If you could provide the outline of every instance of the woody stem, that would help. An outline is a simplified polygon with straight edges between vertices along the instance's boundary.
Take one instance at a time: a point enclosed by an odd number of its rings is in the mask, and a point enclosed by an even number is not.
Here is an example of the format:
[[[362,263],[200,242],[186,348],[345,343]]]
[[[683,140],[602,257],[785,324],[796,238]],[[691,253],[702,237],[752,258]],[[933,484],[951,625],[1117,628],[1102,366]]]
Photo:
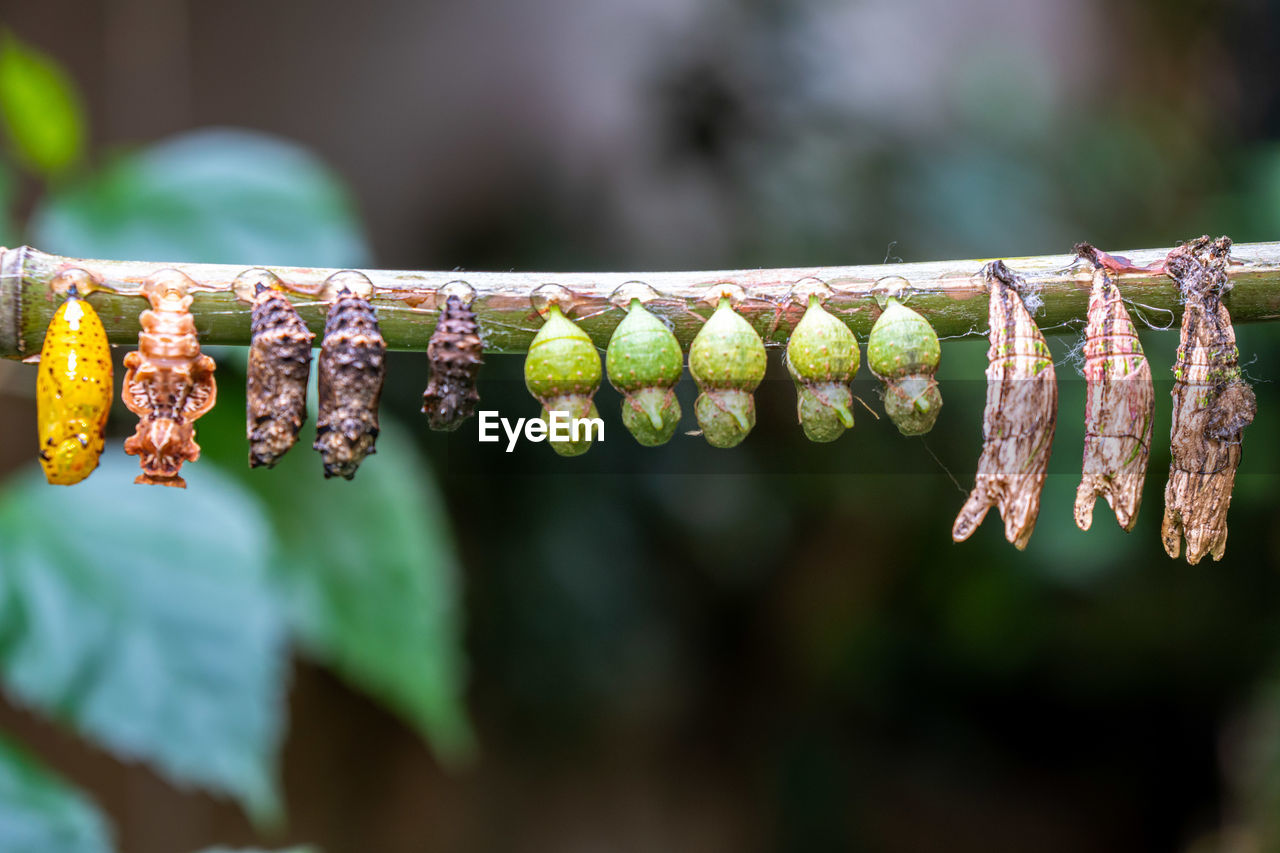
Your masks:
[[[864,338],[880,311],[876,295],[907,286],[908,305],[925,316],[943,337],[980,335],[986,330],[987,300],[979,259],[904,264],[689,272],[546,273],[427,271],[367,271],[382,332],[391,349],[424,349],[444,300],[439,289],[450,283],[476,294],[473,303],[488,352],[524,353],[542,321],[533,306],[532,293],[543,284],[560,284],[564,310],[602,348],[624,315],[632,288],[616,291],[627,282],[645,282],[657,297],[646,306],[669,322],[685,349],[715,305],[707,293],[721,284],[737,285],[744,297],[734,306],[770,344],[783,344],[803,314],[816,280],[831,289],[825,306]],[[153,273],[175,266],[200,285],[192,309],[203,344],[246,345],[249,341],[250,305],[235,294],[231,284],[246,266],[77,259],[51,255],[30,247],[0,250],[0,356],[21,358],[39,351],[47,323],[63,297],[52,285],[60,271],[80,267],[95,277],[101,288],[89,296],[114,344],[136,343],[139,313],[146,305],[140,287]],[[1041,328],[1083,323],[1092,279],[1091,268],[1070,254],[1005,259],[1038,291],[1044,306],[1035,317]],[[1230,271],[1233,287],[1224,300],[1236,323],[1280,319],[1280,243],[1236,244]],[[1173,327],[1182,310],[1174,281],[1158,272],[1126,272],[1113,276],[1140,324]],[[319,332],[326,310],[321,285],[335,270],[318,268],[266,267],[282,279],[308,326]],[[1124,252],[1136,267],[1164,258],[1168,248]]]

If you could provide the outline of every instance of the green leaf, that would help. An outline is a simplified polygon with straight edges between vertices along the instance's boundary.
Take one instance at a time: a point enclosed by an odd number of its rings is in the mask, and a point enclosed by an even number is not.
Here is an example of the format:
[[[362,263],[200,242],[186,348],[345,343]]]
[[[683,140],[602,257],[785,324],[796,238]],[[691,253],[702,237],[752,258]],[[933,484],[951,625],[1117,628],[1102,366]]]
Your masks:
[[[112,847],[104,819],[96,807],[81,794],[51,774],[15,745],[0,736],[0,850],[10,853],[110,853]]]
[[[74,83],[54,60],[17,39],[12,33],[5,31],[0,37],[0,114],[16,155],[23,164],[46,177],[62,173],[80,160],[83,151],[85,138],[83,114]]]
[[[248,470],[242,394],[229,390],[205,421],[204,453],[241,473],[270,509],[280,548],[273,563],[296,635],[312,657],[331,665],[351,683],[387,704],[426,737],[443,762],[463,762],[471,755],[475,742],[464,705],[465,676],[458,564],[443,505],[432,472],[403,429],[384,416],[375,454],[364,462],[354,480],[323,480],[320,459],[310,449],[309,428],[276,468]]]
[[[89,179],[54,191],[33,213],[30,240],[47,251],[85,257],[236,263],[246,265],[359,266],[367,263],[370,255],[346,190],[333,173],[312,154],[296,144],[264,134],[232,129],[209,129],[178,136],[120,158]]]
[[[271,541],[254,494],[205,465],[189,465],[190,490],[133,486],[138,462],[111,447],[90,479],[72,488],[48,486],[38,469],[14,481],[0,499],[0,678],[11,696],[68,724],[122,758],[146,760],[174,781],[237,797],[259,821],[270,822],[278,813],[275,765],[281,735],[287,656],[286,629],[266,572]]]

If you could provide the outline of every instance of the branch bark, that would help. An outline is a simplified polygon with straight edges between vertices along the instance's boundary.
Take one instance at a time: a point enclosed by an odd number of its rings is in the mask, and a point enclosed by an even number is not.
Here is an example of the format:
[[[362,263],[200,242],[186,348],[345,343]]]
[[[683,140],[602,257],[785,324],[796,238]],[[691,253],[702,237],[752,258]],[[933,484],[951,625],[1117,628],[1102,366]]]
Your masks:
[[[646,307],[668,320],[685,350],[715,304],[704,297],[722,283],[741,287],[744,297],[736,307],[770,345],[783,345],[805,311],[807,288],[820,281],[832,290],[825,306],[864,339],[880,311],[876,293],[909,283],[911,307],[927,317],[942,337],[983,335],[987,320],[987,297],[980,273],[983,259],[901,264],[695,272],[556,273],[396,271],[361,271],[370,278],[382,333],[391,349],[424,349],[444,303],[441,287],[463,281],[470,289],[488,353],[524,353],[541,323],[533,303],[533,292],[545,284],[561,285],[565,312],[603,349],[625,312],[618,288],[641,281],[657,295]],[[246,266],[76,259],[22,247],[0,252],[0,355],[17,359],[39,352],[48,321],[63,298],[50,285],[63,269],[81,267],[100,281],[102,289],[90,295],[113,343],[135,344],[139,330],[138,315],[147,304],[139,288],[150,275],[165,268],[178,268],[200,285],[192,307],[202,344],[246,345],[249,341],[250,304],[237,298],[232,283]],[[1006,263],[1039,289],[1045,305],[1035,318],[1042,329],[1085,321],[1093,271],[1070,254],[1005,259]],[[1280,242],[1235,245],[1230,277],[1235,285],[1225,300],[1235,323],[1280,319]],[[1134,313],[1142,324],[1173,328],[1182,309],[1175,284],[1162,273],[1128,272],[1114,276],[1123,296],[1140,307]],[[336,270],[316,268],[266,267],[283,281],[302,317],[313,330],[322,329],[325,307],[323,283]],[[1168,248],[1125,252],[1136,267],[1164,258]]]

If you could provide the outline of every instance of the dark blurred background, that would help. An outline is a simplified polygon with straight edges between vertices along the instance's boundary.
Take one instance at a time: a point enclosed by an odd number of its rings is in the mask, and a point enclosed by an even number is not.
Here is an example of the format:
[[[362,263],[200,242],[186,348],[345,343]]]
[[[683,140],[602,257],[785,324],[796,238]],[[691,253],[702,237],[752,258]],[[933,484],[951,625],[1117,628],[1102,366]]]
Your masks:
[[[233,803],[170,784],[145,765],[126,763],[13,701],[0,711],[0,725],[102,805],[123,851],[159,853],[222,843],[312,842],[325,851],[1000,851],[1280,850],[1280,527],[1277,523],[1280,326],[1239,328],[1242,359],[1259,392],[1259,417],[1247,435],[1225,560],[1192,567],[1164,556],[1158,534],[1168,453],[1168,384],[1162,384],[1146,500],[1136,531],[1124,535],[1101,503],[1090,534],[1077,531],[1069,511],[1079,473],[1084,387],[1070,356],[1078,331],[1054,329],[1063,391],[1054,457],[1039,526],[1026,553],[1014,552],[993,519],[963,546],[948,537],[979,451],[985,341],[944,341],[942,419],[929,437],[907,440],[868,413],[834,446],[809,445],[795,425],[793,393],[776,352],[758,399],[761,424],[741,448],[717,452],[684,435],[662,449],[640,449],[621,429],[611,388],[599,394],[610,440],[579,459],[559,459],[543,444],[506,454],[476,452],[474,425],[446,438],[429,432],[417,411],[426,368],[421,354],[395,354],[382,409],[427,460],[413,476],[434,479],[459,557],[457,643],[465,659],[465,706],[476,744],[471,761],[439,761],[403,720],[303,654],[293,665],[281,762],[287,824],[279,831],[252,824]],[[6,0],[3,24],[63,65],[82,92],[94,164],[195,128],[229,125],[288,138],[319,156],[348,187],[370,250],[331,263],[411,268],[621,270],[810,265],[1058,253],[1084,239],[1111,250],[1166,245],[1207,232],[1260,242],[1280,235],[1280,81],[1274,57],[1280,8],[1266,2],[1204,2],[656,0],[188,2],[161,0]],[[220,408],[200,427],[209,467],[243,456],[236,355],[220,355]],[[4,384],[4,468],[31,465],[32,372],[10,366]],[[533,415],[518,356],[490,357],[481,379],[486,408]],[[88,256],[92,249],[40,243],[48,186],[18,177],[13,210],[39,248]],[[1168,377],[1177,331],[1143,333],[1156,376]],[[274,255],[255,256],[208,260],[328,264],[328,258]],[[343,492],[302,458],[306,488]],[[357,477],[398,465],[387,447]],[[865,366],[856,390],[880,411]],[[689,426],[696,388],[680,386]],[[129,418],[114,418],[112,437],[128,434]]]

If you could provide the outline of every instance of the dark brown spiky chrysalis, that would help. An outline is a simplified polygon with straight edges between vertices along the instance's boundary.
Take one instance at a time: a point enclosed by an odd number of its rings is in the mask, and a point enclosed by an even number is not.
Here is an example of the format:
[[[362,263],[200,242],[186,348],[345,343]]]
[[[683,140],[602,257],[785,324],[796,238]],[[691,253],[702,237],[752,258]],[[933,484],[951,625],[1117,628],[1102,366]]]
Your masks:
[[[195,440],[195,421],[213,407],[216,399],[215,362],[201,352],[194,320],[189,310],[193,298],[189,291],[193,282],[184,274],[174,269],[158,272],[141,288],[152,308],[141,312],[138,350],[128,353],[123,361],[126,369],[121,395],[126,406],[140,417],[135,434],[124,441],[125,453],[139,456],[142,472],[134,482],[183,488],[187,485],[179,473],[184,461],[197,461],[201,451]]]
[[[1223,556],[1227,537],[1226,517],[1241,456],[1242,430],[1251,423],[1257,410],[1254,392],[1242,377],[1230,314],[1220,299],[1232,286],[1226,272],[1231,244],[1226,236],[1214,241],[1205,236],[1172,250],[1166,261],[1166,271],[1177,283],[1185,304],[1174,374],[1170,472],[1166,488],[1162,538],[1167,553],[1176,559],[1185,536],[1187,563],[1195,564],[1207,553],[1217,560]]]
[[[1085,242],[1075,246],[1075,252],[1094,266],[1083,352],[1086,384],[1086,405],[1082,479],[1078,488],[1074,511],[1076,523],[1081,530],[1089,530],[1097,496],[1105,496],[1123,530],[1131,530],[1136,523],[1149,456],[1154,408],[1154,395],[1151,372],[1132,321],[1102,254]]]
[[[983,427],[984,443],[973,490],[953,525],[953,540],[965,541],[977,528],[992,505],[997,507],[1005,524],[1006,538],[1019,549],[1025,549],[1035,526],[1055,428],[1058,398],[1054,367],[1048,346],[1022,299],[1026,282],[997,260],[982,270],[989,287],[989,365],[986,372],[988,383]]]
[[[314,337],[284,294],[280,291],[258,285],[252,308],[251,337],[247,374],[247,433],[250,446],[249,467],[272,467],[293,445],[306,416],[306,396],[311,363],[311,343]]]
[[[385,375],[385,341],[380,333],[374,307],[366,300],[343,287],[328,312],[320,356],[318,378],[319,408],[315,449],[322,454],[326,479],[337,475],[351,480],[364,457],[375,452],[375,443],[379,431],[378,406]]]
[[[427,415],[429,426],[434,430],[452,431],[474,413],[479,397],[475,382],[483,360],[483,344],[478,333],[479,328],[475,315],[457,295],[449,295],[427,347],[430,369],[430,379],[423,395],[422,412]]]

